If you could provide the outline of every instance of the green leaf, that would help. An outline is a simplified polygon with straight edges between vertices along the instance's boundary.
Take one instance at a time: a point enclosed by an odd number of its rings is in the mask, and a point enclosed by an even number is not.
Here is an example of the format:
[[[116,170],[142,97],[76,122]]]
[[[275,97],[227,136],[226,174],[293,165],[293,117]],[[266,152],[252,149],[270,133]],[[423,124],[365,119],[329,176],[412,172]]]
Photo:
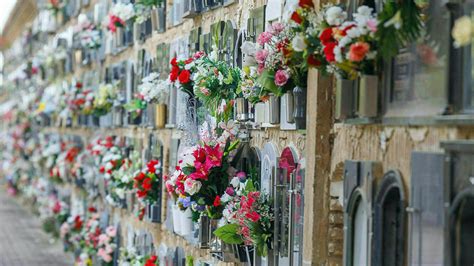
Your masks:
[[[185,166],[187,167],[183,167],[182,170],[183,173],[188,176],[189,175],[195,172],[196,169],[194,167],[190,166]]]
[[[257,79],[257,82],[262,85],[263,88],[268,91],[273,93],[278,96],[282,95],[281,94],[281,91],[279,87],[275,84],[274,77],[274,71],[266,69],[262,73]]]
[[[237,234],[239,226],[236,224],[228,224],[221,227],[214,231],[214,235],[220,239],[224,242],[228,244],[242,244],[243,242],[242,238]]]

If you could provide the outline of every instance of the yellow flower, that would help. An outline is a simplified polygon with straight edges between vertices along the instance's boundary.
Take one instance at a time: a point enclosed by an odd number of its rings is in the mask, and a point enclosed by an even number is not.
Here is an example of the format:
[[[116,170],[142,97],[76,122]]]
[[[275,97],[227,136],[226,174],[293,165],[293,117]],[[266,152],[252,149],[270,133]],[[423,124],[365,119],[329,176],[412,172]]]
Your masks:
[[[41,102],[38,107],[36,111],[36,113],[40,113],[44,111],[46,107],[46,104],[43,102]]]
[[[470,44],[471,43],[472,35],[472,27],[473,27],[471,19],[467,16],[465,16],[458,18],[455,22],[455,23],[451,33],[454,40],[454,46],[458,48],[459,47],[465,46]]]
[[[403,22],[401,18],[401,11],[399,10],[392,18],[384,23],[384,27],[387,27],[394,26],[397,30],[401,28]]]

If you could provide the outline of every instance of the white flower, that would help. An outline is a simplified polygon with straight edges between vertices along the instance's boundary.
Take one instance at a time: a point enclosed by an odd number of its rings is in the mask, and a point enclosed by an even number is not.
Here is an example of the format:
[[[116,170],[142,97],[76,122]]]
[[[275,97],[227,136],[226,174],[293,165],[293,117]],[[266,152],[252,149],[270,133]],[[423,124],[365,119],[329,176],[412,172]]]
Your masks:
[[[347,17],[347,13],[343,11],[343,10],[341,7],[337,6],[333,6],[329,8],[328,8],[325,13],[327,23],[332,26],[337,26],[343,23],[344,21]]]
[[[240,181],[239,177],[233,177],[231,181],[230,180],[230,184],[235,188],[238,188],[240,183]]]
[[[131,18],[135,15],[134,10],[133,4],[130,4],[119,3],[115,4],[111,11],[111,14],[116,16],[125,21],[129,20]]]
[[[125,197],[125,190],[121,188],[116,188],[115,191],[116,195],[121,199],[124,199]]]
[[[202,185],[200,181],[194,180],[190,178],[188,178],[184,183],[184,188],[187,193],[192,196],[193,195],[199,191]]]
[[[359,16],[370,17],[372,14],[373,8],[371,8],[367,6],[364,5],[359,7],[358,6],[357,13],[353,15],[355,16]]]
[[[401,11],[399,10],[392,18],[384,23],[384,27],[388,27],[393,26],[396,28],[394,29],[400,29],[402,25],[402,21],[403,22],[401,18]]]
[[[231,201],[233,197],[227,194],[227,193],[223,193],[225,194],[220,197],[222,198],[220,198],[223,203],[226,203],[230,201],[230,199]]]
[[[454,46],[457,48],[468,45],[471,43],[472,35],[473,31],[473,27],[471,19],[467,16],[465,16],[458,18],[455,22],[455,23],[451,33],[454,40]]]
[[[295,51],[300,52],[304,51],[307,47],[304,36],[302,34],[298,34],[293,38],[292,42],[292,46]]]
[[[352,38],[346,35],[347,36],[345,36],[342,38],[341,39],[339,42],[338,46],[343,47],[349,44],[352,40]]]

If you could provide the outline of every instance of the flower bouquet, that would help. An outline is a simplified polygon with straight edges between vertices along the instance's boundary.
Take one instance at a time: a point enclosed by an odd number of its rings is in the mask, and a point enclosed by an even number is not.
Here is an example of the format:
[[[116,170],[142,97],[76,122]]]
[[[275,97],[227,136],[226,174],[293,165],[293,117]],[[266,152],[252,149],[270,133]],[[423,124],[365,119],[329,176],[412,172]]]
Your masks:
[[[256,77],[257,85],[252,89],[257,91],[249,93],[247,92],[243,94],[252,95],[250,100],[254,102],[258,99],[266,100],[271,93],[279,97],[285,92],[293,88],[293,78],[286,63],[285,55],[288,51],[287,48],[294,34],[290,31],[286,30],[283,24],[276,22],[271,25],[269,29],[258,36],[257,41],[258,45],[250,42],[245,42],[241,48],[246,55],[246,71],[244,67],[244,72],[251,77]],[[251,67],[255,68],[252,71]]]
[[[101,116],[105,115],[110,112],[114,104],[114,102],[117,98],[118,96],[117,91],[117,87],[113,84],[101,84],[98,91],[95,96],[94,98],[93,107],[93,111],[92,111],[95,116]]]
[[[194,61],[206,55],[202,52],[198,52],[193,55],[195,56],[182,60],[178,60],[175,56],[170,62],[171,66],[171,70],[169,75],[169,79],[171,83],[176,84],[180,90],[186,93],[193,98],[194,94],[194,84],[192,79],[192,75],[196,70],[196,65]]]
[[[274,217],[271,203],[268,196],[263,194],[256,189],[254,181],[252,177],[246,177],[246,173],[240,172],[231,180],[229,187],[225,191],[221,198],[225,205],[223,212],[223,216],[225,225],[218,228],[214,233],[217,237],[227,244],[250,245],[255,245],[258,256],[267,256],[269,247],[271,248],[273,237],[273,227]]]
[[[140,171],[142,164],[140,157],[140,153],[137,151],[133,151],[128,158],[125,159],[119,169],[112,172],[111,182],[109,186],[109,193],[106,198],[108,202],[114,205],[118,205],[119,202],[122,202],[126,199],[125,194],[133,190],[134,178],[136,173]]]
[[[221,201],[220,197],[228,186],[229,178],[228,170],[230,166],[229,161],[230,154],[238,145],[238,141],[230,141],[230,139],[226,141],[225,146],[221,146],[221,144],[205,144],[194,147],[192,152],[189,153],[176,169],[175,173],[166,182],[167,191],[173,196],[177,198],[179,208],[183,210],[191,208],[193,221],[197,221],[201,215],[205,215],[212,219],[218,219],[222,217],[222,211],[224,207]]]
[[[345,21],[346,14],[341,7],[335,6],[325,9],[325,16],[326,28],[321,32],[320,39],[327,60],[330,64],[330,69],[344,78],[349,79],[355,79],[360,73],[374,75],[376,70],[377,44],[375,37],[377,30],[377,21],[373,14],[373,9],[366,6],[360,6],[354,15],[354,21]]]
[[[78,18],[78,23],[75,29],[75,33],[76,33],[80,41],[81,47],[89,49],[96,49],[100,48],[101,44],[101,33],[97,26],[89,20],[86,14],[80,14]]]
[[[133,120],[140,115],[142,111],[146,109],[148,104],[166,104],[168,99],[169,91],[169,82],[164,80],[159,80],[159,73],[153,72],[146,77],[142,79],[142,83],[138,87],[138,92],[134,99],[129,103],[124,106],[127,111],[131,112]]]
[[[115,227],[114,226],[110,226],[106,228],[105,232],[99,235],[97,245],[97,254],[101,261],[102,261],[102,265],[106,266],[110,266],[114,265],[113,260],[113,256],[114,252],[117,247],[116,242],[115,244],[115,239],[117,232]]]
[[[151,204],[156,203],[161,198],[159,198],[161,190],[160,182],[162,166],[161,168],[161,162],[157,160],[151,160],[146,164],[146,168],[137,174],[134,178],[134,183],[133,187],[137,189],[136,194],[138,198],[144,202]]]
[[[135,15],[133,4],[116,3],[112,8],[108,15],[107,20],[105,23],[107,25],[107,29],[111,32],[116,32],[117,28],[121,28],[125,27],[126,21],[134,17]]]
[[[60,230],[60,237],[63,241],[66,250],[70,251],[74,251],[80,248],[80,242],[79,244],[80,236],[78,239],[78,236],[81,232],[83,228],[84,222],[81,216],[77,215],[74,217],[71,216],[61,225]]]
[[[194,61],[196,70],[193,75],[194,87],[194,93],[198,99],[202,102],[204,106],[217,121],[228,121],[232,114],[233,101],[239,92],[239,85],[241,77],[241,72],[239,68],[231,67],[226,63],[217,59],[217,52],[213,51],[209,56],[201,56]]]

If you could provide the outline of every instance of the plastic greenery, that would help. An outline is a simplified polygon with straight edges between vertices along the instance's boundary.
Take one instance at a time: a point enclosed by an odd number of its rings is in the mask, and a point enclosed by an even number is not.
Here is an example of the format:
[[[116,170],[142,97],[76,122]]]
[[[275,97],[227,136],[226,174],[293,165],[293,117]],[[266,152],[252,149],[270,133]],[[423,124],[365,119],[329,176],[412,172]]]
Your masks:
[[[421,10],[414,0],[397,0],[393,1],[388,1],[384,6],[378,17],[381,26],[378,30],[377,35],[380,44],[380,48],[379,50],[382,57],[387,59],[396,55],[400,49],[409,43],[415,41],[420,35],[421,30],[423,26],[421,15]]]

